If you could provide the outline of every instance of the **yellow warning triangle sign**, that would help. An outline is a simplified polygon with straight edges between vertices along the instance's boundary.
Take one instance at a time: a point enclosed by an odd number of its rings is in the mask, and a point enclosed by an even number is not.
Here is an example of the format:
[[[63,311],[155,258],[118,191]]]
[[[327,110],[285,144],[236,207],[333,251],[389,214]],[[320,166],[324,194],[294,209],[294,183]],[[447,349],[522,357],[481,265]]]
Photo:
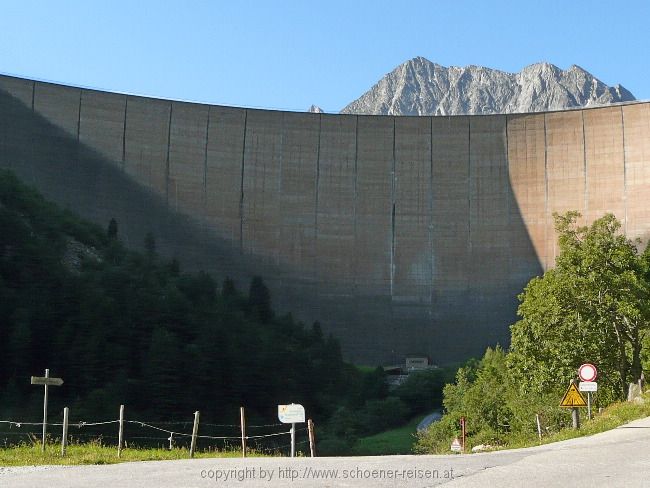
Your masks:
[[[585,402],[584,398],[578,390],[575,384],[572,383],[567,390],[560,404],[560,407],[586,407],[587,403]]]

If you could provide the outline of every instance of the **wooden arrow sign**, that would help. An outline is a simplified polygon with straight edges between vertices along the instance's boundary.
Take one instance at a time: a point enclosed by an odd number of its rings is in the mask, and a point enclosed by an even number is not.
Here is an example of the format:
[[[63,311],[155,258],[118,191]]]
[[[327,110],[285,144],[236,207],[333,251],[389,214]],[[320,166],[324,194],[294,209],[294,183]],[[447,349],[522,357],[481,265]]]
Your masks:
[[[63,384],[63,378],[45,377],[39,377],[31,376],[31,384],[36,385],[59,386]]]
[[[37,377],[31,376],[31,385],[44,385],[44,398],[43,417],[43,421],[42,428],[43,426],[42,439],[42,452],[45,452],[46,437],[47,431],[47,416],[48,394],[48,386],[59,386],[63,384],[63,378],[54,378],[49,376],[49,369],[45,369],[45,377]]]

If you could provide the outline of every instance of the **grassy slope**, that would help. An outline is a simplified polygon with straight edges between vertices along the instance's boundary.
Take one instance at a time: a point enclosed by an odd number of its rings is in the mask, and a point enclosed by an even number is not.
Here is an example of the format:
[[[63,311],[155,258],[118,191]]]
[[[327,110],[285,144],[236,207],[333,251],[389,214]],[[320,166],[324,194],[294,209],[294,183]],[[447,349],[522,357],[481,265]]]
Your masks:
[[[646,397],[645,404],[623,402],[612,404],[594,417],[590,422],[585,419],[586,411],[582,412],[582,423],[579,431],[568,428],[554,434],[542,437],[542,444],[556,442],[572,438],[596,434],[618,427],[633,420],[650,416],[650,398]],[[359,439],[350,452],[351,455],[374,455],[411,454],[413,445],[416,439],[415,434],[417,425],[425,416],[418,416],[404,426]],[[513,439],[506,445],[499,449],[509,449],[535,446],[541,444],[536,434],[532,433],[528,436]]]
[[[581,409],[581,428],[577,430],[570,428],[566,428],[558,432],[548,436],[542,436],[541,443],[535,433],[525,438],[513,438],[507,445],[502,447],[506,449],[528,447],[560,441],[578,437],[592,435],[616,428],[634,420],[650,416],[650,394],[644,395],[644,403],[628,402],[617,402],[610,405],[606,408],[600,414],[596,414],[591,421],[586,420],[586,409]]]
[[[350,454],[353,455],[379,455],[402,454],[411,454],[413,445],[416,439],[415,434],[417,425],[426,416],[417,416],[404,426],[379,433],[371,436],[360,438],[352,448]]]

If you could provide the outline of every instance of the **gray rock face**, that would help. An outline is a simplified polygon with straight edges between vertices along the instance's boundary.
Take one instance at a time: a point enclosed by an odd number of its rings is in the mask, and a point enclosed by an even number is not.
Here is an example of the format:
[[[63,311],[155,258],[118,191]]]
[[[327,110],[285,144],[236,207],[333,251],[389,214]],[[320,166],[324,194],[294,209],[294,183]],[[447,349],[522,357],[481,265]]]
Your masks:
[[[417,57],[400,65],[384,77],[367,92],[344,108],[340,113],[357,114],[405,115],[455,115],[534,112],[600,105],[635,100],[634,96],[620,85],[609,87],[576,64],[564,71],[549,63],[539,63],[528,66],[518,73],[509,73],[479,66],[455,67],[445,67],[434,63],[422,57]]]

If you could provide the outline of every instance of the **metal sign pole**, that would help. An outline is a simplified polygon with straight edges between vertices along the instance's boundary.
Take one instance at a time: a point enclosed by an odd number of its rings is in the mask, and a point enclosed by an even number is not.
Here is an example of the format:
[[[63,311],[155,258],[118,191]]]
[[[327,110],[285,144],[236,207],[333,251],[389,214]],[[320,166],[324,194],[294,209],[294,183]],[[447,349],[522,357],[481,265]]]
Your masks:
[[[588,416],[588,420],[591,420],[592,416],[591,409],[591,391],[588,391],[587,394],[587,400]]]
[[[43,414],[42,437],[42,452],[45,452],[45,448],[47,429],[47,417],[48,395],[48,386],[47,381],[44,386],[44,401]],[[49,369],[45,369],[45,378],[49,378]]]
[[[572,410],[572,425],[573,429],[579,429],[580,426],[579,411],[577,407],[573,407]],[[575,379],[571,379],[570,385],[573,385],[574,387],[577,382]],[[582,401],[584,407],[584,398]]]
[[[296,447],[295,440],[295,423],[291,423],[291,458],[295,458],[295,448]]]
[[[67,447],[68,439],[68,432],[69,412],[69,408],[65,406],[64,411],[63,425],[62,440],[62,448],[61,452],[62,456],[65,456]]]

